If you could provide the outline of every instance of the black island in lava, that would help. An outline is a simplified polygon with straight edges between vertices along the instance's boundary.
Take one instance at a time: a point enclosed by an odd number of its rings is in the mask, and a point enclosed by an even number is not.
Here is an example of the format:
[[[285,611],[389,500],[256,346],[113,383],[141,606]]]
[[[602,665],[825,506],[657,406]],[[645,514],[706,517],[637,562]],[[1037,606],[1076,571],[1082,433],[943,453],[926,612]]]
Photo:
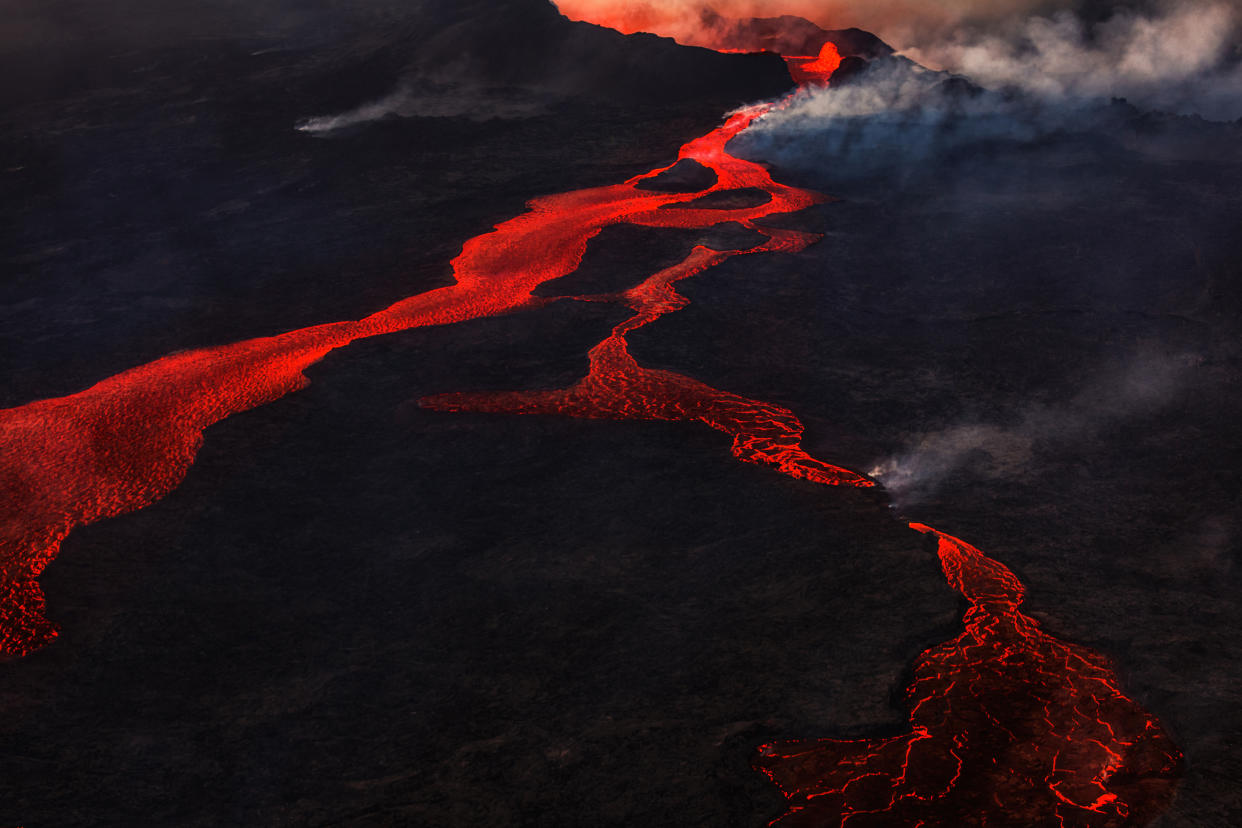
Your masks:
[[[905,52],[810,3],[640,6],[585,0],[154,2],[16,1],[0,34],[5,71],[0,389],[0,826],[598,826],[1233,826],[1242,822],[1242,577],[1242,337],[1242,54],[1229,4],[1083,5],[1032,21],[1012,54],[998,46],[1006,29],[969,16]],[[1094,81],[1071,82],[1044,62],[1054,33],[1067,54],[1095,67]],[[932,55],[958,55],[979,77],[929,67]],[[1013,54],[1031,64],[1030,83],[1002,82]],[[1133,99],[1098,94],[1106,79]]]

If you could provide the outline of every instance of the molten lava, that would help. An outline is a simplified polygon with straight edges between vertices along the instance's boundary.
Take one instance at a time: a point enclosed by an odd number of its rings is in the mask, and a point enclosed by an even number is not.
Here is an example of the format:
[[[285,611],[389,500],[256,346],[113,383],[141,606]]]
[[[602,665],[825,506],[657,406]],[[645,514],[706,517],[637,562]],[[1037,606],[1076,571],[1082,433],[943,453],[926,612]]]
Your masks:
[[[745,251],[695,247],[684,260],[617,294],[561,298],[622,303],[634,312],[591,351],[588,375],[567,389],[440,394],[422,401],[434,410],[558,414],[582,418],[695,421],[731,436],[735,457],[824,485],[874,486],[862,475],[817,459],[801,448],[802,423],[787,409],[715,389],[684,375],[640,366],[627,349],[627,334],[687,305],[675,284],[736,256],[804,249],[820,237],[761,225],[756,220],[827,201],[818,194],[775,182],[762,166],[729,155],[726,143],[772,107],[763,105],[737,111],[720,127],[682,147],[678,160],[691,159],[713,171],[717,181],[700,192],[662,193],[640,186],[672,165],[622,183],[534,199],[528,211],[467,242],[452,263],[456,283],[402,300],[364,319],[314,326],[274,336],[168,356],[109,378],[77,394],[0,411],[0,493],[7,508],[0,523],[0,656],[23,656],[54,638],[37,579],[73,527],[144,507],[173,490],[192,464],[206,426],[304,387],[304,370],[331,351],[362,337],[495,315],[554,301],[532,296],[535,288],[576,271],[592,238],[612,224],[699,229],[734,221],[767,238]],[[916,523],[912,528],[934,537],[946,580],[969,601],[963,634],[920,655],[908,693],[910,733],[883,739],[788,741],[762,747],[755,764],[782,789],[791,806],[781,823],[808,826],[1115,826],[1144,823],[1166,806],[1182,757],[1156,720],[1123,694],[1106,659],[1082,647],[1059,641],[1020,611],[1025,590],[1011,571],[958,539]],[[806,82],[825,83],[841,61],[835,46],[827,43],[816,58],[790,58]],[[699,198],[734,190],[760,190],[769,197],[762,204],[711,209]]]
[[[44,616],[44,598],[36,580],[73,527],[145,507],[173,490],[191,466],[206,427],[233,414],[267,403],[304,386],[304,370],[332,350],[360,338],[500,314],[552,301],[531,296],[536,287],[577,270],[590,240],[609,224],[626,223],[654,227],[700,228],[741,221],[772,239],[764,250],[793,249],[810,243],[814,237],[757,227],[754,219],[801,209],[826,200],[818,194],[776,183],[760,165],[734,158],[725,151],[725,144],[771,107],[765,104],[734,113],[722,126],[682,147],[678,159],[692,159],[715,171],[717,183],[702,192],[668,194],[641,188],[638,184],[663,172],[668,166],[617,184],[533,199],[528,212],[498,225],[493,232],[468,240],[452,263],[455,284],[408,298],[361,320],[333,323],[224,346],[175,354],[117,375],[77,394],[0,411],[0,491],[8,508],[0,530],[0,656],[22,656],[46,644],[57,633]],[[756,403],[754,412],[743,412],[740,400],[681,377],[682,393],[697,397],[695,417],[733,435],[738,455],[803,471],[804,476],[870,484],[858,475],[805,458],[797,444],[803,427],[790,412]],[[760,189],[771,197],[762,205],[722,210],[685,206],[706,194],[735,189]],[[664,405],[659,416],[674,419],[672,408]],[[655,313],[654,303],[641,313]]]
[[[1025,589],[1011,571],[964,542],[919,523],[910,526],[936,538],[941,565],[949,584],[969,601],[963,634],[920,655],[908,693],[911,733],[886,739],[789,741],[763,746],[755,764],[782,789],[791,804],[781,826],[985,825],[990,826],[1116,826],[1146,823],[1169,804],[1183,757],[1154,718],[1121,692],[1111,667],[1102,656],[1049,635],[1019,609]]]
[[[628,352],[625,334],[687,304],[671,285],[742,252],[801,249],[815,239],[803,233],[765,230],[772,235],[769,242],[747,251],[717,251],[699,245],[685,261],[653,275],[641,284],[616,297],[583,297],[625,302],[637,314],[614,328],[610,336],[590,351],[589,375],[568,389],[548,391],[444,394],[423,399],[423,406],[439,410],[525,414],[544,413],[586,418],[697,421],[733,436],[732,454],[747,462],[772,465],[788,475],[830,485],[873,486],[872,482],[854,472],[816,460],[801,448],[802,423],[786,409],[717,390],[680,374],[641,367]]]
[[[786,56],[785,61],[792,77],[797,83],[807,85],[827,85],[832,75],[841,64],[842,58],[836,45],[831,42],[825,42],[817,57],[808,57]]]

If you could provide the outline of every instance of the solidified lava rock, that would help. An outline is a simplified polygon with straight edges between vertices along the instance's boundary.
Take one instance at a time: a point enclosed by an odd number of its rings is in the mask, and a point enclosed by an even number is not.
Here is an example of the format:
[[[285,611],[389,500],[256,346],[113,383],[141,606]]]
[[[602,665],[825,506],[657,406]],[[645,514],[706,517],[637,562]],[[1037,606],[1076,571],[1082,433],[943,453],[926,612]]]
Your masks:
[[[745,188],[741,189],[713,192],[685,203],[674,205],[669,205],[667,209],[717,209],[722,210],[750,208],[764,204],[771,200],[771,195],[757,188]]]
[[[854,55],[843,57],[840,64],[833,73],[831,79],[831,84],[838,87],[850,82],[864,72],[869,64],[867,60]]]
[[[935,92],[949,99],[969,99],[978,98],[986,92],[984,88],[960,76],[953,76],[938,84],[934,89]]]
[[[686,193],[702,191],[713,185],[718,180],[714,172],[693,159],[683,159],[657,176],[639,182],[635,186],[640,189],[674,193]]]

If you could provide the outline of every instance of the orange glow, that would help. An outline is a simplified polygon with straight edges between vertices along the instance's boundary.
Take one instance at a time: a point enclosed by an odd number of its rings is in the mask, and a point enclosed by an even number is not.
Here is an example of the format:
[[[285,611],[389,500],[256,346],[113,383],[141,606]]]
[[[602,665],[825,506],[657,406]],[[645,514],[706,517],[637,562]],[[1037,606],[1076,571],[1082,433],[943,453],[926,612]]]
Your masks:
[[[598,2],[591,0],[563,0],[557,4],[563,14],[575,20],[580,20],[615,29],[623,33],[650,32],[671,37],[683,44],[705,47],[724,53],[740,53],[746,51],[732,46],[727,32],[705,24],[702,15],[706,7],[688,5],[676,6],[657,6],[649,4]],[[825,86],[842,61],[837,45],[825,41],[817,55],[783,55],[792,78],[798,85]]]
[[[816,58],[802,57],[786,57],[786,63],[795,82],[802,84],[827,85],[832,75],[840,65],[842,59],[835,44],[831,42],[825,42]]]
[[[626,33],[644,31],[675,38],[681,43],[716,48],[715,31],[709,23],[713,13],[730,20],[773,19],[789,16],[804,18],[825,29],[859,28],[876,34],[890,42],[902,41],[903,47],[926,41],[926,35],[952,30],[963,20],[1010,20],[1017,16],[1039,12],[1040,0],[836,0],[552,0],[560,12],[568,18],[610,27]]]
[[[572,20],[587,22],[614,29],[625,34],[644,32],[667,35],[669,28],[677,25],[683,17],[681,11],[664,9],[652,4],[640,3],[609,4],[605,6],[582,0],[561,0],[555,4],[563,15]]]

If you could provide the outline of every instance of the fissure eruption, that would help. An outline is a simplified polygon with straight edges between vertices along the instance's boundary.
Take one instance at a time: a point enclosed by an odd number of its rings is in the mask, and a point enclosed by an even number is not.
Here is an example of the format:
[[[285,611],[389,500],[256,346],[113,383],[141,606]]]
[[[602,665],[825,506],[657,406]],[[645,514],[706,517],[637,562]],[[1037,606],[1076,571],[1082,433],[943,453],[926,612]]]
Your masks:
[[[735,111],[719,128],[683,146],[677,160],[695,160],[715,173],[715,184],[693,193],[665,193],[649,187],[671,164],[621,183],[534,199],[526,212],[467,242],[452,264],[456,283],[405,299],[366,318],[310,327],[270,337],[171,355],[107,379],[79,393],[0,411],[0,492],[6,508],[0,523],[0,656],[23,657],[55,637],[37,580],[73,527],[145,507],[172,491],[190,468],[206,427],[230,415],[273,401],[306,385],[304,370],[333,350],[360,338],[495,315],[565,299],[618,303],[634,312],[589,352],[589,374],[568,389],[438,394],[422,400],[428,409],[620,419],[696,421],[730,436],[735,457],[822,485],[874,486],[864,475],[814,458],[801,447],[802,424],[792,411],[707,386],[685,375],[641,366],[628,351],[627,334],[687,305],[675,284],[737,256],[799,251],[819,240],[815,234],[766,226],[757,220],[826,202],[825,196],[776,182],[761,165],[729,155],[727,142],[778,103]],[[1171,796],[1182,758],[1155,718],[1123,694],[1105,658],[1082,647],[1057,640],[1021,611],[1024,589],[1012,572],[970,545],[919,523],[911,526],[933,539],[946,579],[968,602],[962,635],[921,654],[908,693],[910,733],[885,739],[790,741],[764,746],[754,762],[786,795],[790,810],[779,821],[789,825],[990,825],[1116,826],[1143,823],[1158,813]],[[535,288],[576,271],[591,239],[605,227],[621,223],[660,228],[702,228],[736,222],[766,239],[743,251],[694,246],[685,259],[614,295],[534,297]],[[790,58],[791,73],[803,83],[827,83],[842,57],[829,42],[816,57]],[[742,189],[763,191],[769,198],[760,205],[714,209],[692,203],[706,195]]]

